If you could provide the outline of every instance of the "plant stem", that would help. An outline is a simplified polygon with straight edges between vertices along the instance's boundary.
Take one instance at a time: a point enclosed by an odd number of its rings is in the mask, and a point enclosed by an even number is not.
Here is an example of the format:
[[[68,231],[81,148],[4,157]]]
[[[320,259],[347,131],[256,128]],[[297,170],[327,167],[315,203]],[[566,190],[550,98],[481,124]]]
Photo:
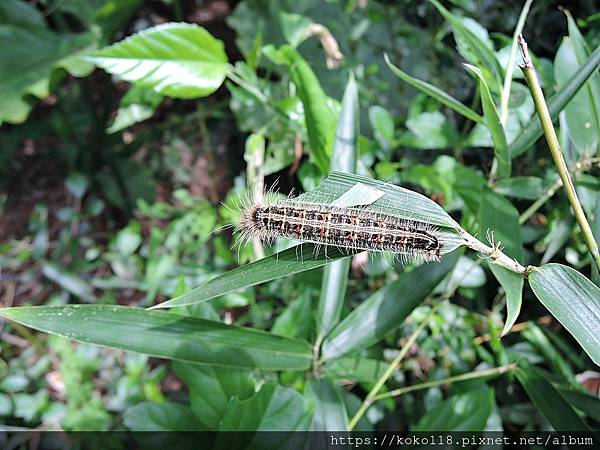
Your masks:
[[[375,397],[375,400],[381,400],[386,398],[395,397],[411,392],[437,386],[468,380],[503,374],[515,368],[517,364],[511,364],[503,366],[484,370],[475,371],[447,378],[440,380],[436,380],[428,382],[396,389],[389,392],[380,394]]]
[[[510,95],[510,91],[512,80],[515,60],[517,51],[518,37],[521,33],[525,23],[526,18],[533,0],[527,0],[521,11],[513,36],[510,54],[507,64],[505,77],[501,96],[500,119],[502,125],[504,126],[508,118],[509,109],[508,106]]]
[[[467,231],[459,227],[458,232],[463,239],[465,245],[481,254],[488,259],[490,262],[507,269],[525,276],[530,272],[530,267],[524,267],[516,260],[503,253],[500,246],[500,242],[496,243],[492,243],[492,246],[486,245],[467,232]]]
[[[576,192],[567,166],[560,148],[559,143],[545,99],[534,68],[528,53],[527,45],[522,35],[519,38],[519,44],[523,58],[523,63],[521,67],[529,86],[544,133],[561,180],[577,221],[583,234],[585,242],[599,270],[600,268],[600,253],[592,232]]]
[[[562,185],[562,180],[558,176],[554,183],[548,188],[546,192],[527,208],[527,210],[522,213],[519,218],[519,223],[522,224],[526,222],[537,210],[551,198]],[[576,180],[580,173],[589,171],[594,164],[600,162],[600,158],[596,157],[592,158],[587,157],[579,161],[575,164],[575,169],[571,173]]]
[[[398,354],[390,364],[384,373],[377,381],[367,396],[354,416],[353,416],[348,425],[348,431],[352,431],[360,419],[375,400],[379,391],[392,375],[415,342],[421,332],[428,323],[436,310],[436,306],[433,306],[425,318],[410,336],[407,342],[403,345]]]

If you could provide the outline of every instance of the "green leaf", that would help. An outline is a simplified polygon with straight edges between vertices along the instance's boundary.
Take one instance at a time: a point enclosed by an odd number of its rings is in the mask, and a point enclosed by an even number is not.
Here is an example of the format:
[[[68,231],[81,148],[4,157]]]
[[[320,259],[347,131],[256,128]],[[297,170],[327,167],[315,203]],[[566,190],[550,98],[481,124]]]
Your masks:
[[[155,91],[133,85],[121,100],[117,114],[113,122],[107,129],[107,133],[114,133],[122,130],[136,123],[144,121],[152,116],[156,108],[161,102],[163,97]]]
[[[535,405],[553,427],[556,431],[589,431],[588,427],[548,380],[532,366],[522,360],[515,371],[515,375]]]
[[[541,178],[530,176],[520,176],[495,181],[494,192],[502,195],[522,199],[535,200],[544,194],[549,186]]]
[[[366,358],[358,354],[355,356],[351,356],[339,358],[328,362],[323,366],[323,373],[333,379],[345,379],[363,383],[373,383],[382,376],[389,365],[386,361]]]
[[[598,75],[592,75],[588,81],[564,108],[566,122],[571,140],[579,155],[593,155],[598,149],[599,130],[598,117],[596,113],[596,105],[590,88],[592,80]],[[578,54],[575,43],[572,38],[564,38],[556,54],[554,65],[555,78],[558,89],[562,88],[570,77],[578,72],[587,55],[582,48],[583,54]]]
[[[334,139],[334,132],[337,118],[335,113],[328,104],[328,99],[320,84],[318,79],[306,60],[292,47],[285,45],[279,49],[278,54],[281,59],[287,66],[291,77],[297,89],[297,93],[303,104],[306,125],[310,147],[310,158],[319,168],[322,174],[329,173],[329,161]]]
[[[492,98],[491,93],[480,69],[468,64],[464,65],[473,72],[479,78],[479,86],[484,117],[484,123],[490,132],[494,146],[494,152],[497,164],[497,175],[501,178],[506,178],[510,176],[511,168],[511,159],[508,150],[508,146],[505,133],[497,110]]]
[[[251,374],[248,370],[243,370],[227,367],[210,366],[194,364],[188,364],[176,361],[173,365],[174,372],[187,384],[191,408],[201,422],[211,430],[218,430],[220,423],[227,411],[228,404],[234,396],[243,401],[255,395],[254,383]]]
[[[207,96],[215,91],[223,82],[229,70],[229,66],[223,43],[203,28],[193,24],[179,23],[168,23],[144,30],[117,43],[92,53],[87,59],[108,72],[145,88],[150,88],[161,94],[177,98],[194,98]]]
[[[22,99],[25,95],[31,94],[39,98],[44,98],[49,95],[49,79],[51,72],[70,56],[80,51],[93,43],[95,37],[94,33],[70,34],[60,34],[52,32],[46,28],[17,25],[0,25],[0,61],[9,62],[0,65],[0,123],[5,120],[14,123],[22,123],[26,118],[31,107]]]
[[[439,88],[421,80],[414,78],[407,74],[397,67],[392,64],[387,54],[384,54],[384,58],[386,63],[392,72],[398,77],[441,103],[454,110],[465,117],[477,123],[483,123],[483,118],[479,114]]]
[[[356,188],[358,183],[381,191],[385,194],[377,200],[365,206],[360,206],[363,210],[383,213],[406,219],[419,221],[440,227],[438,234],[444,243],[442,254],[449,253],[464,243],[456,231],[458,224],[434,201],[418,193],[384,182],[357,175],[338,172],[332,172],[317,188],[298,197],[302,201],[312,203],[333,203],[351,189]],[[312,244],[304,244],[283,251],[245,266],[240,267],[219,276],[183,295],[154,306],[153,308],[164,308],[188,305],[208,300],[246,287],[322,266],[340,258],[347,257],[348,253],[334,247],[319,246],[318,252]],[[367,196],[370,202],[372,198]]]
[[[133,431],[195,431],[202,430],[203,427],[188,405],[176,403],[164,403],[160,404],[147,402],[142,402],[128,408],[123,415],[123,420],[126,427]]]
[[[42,273],[49,279],[57,284],[62,288],[84,301],[89,302],[96,302],[96,297],[93,292],[93,287],[87,282],[81,278],[52,263],[45,263],[42,267]]]
[[[309,344],[303,341],[275,336],[265,332],[165,312],[153,311],[130,307],[103,305],[71,305],[59,306],[5,308],[0,309],[1,316],[35,329],[79,341],[98,345],[143,353],[159,357],[184,361],[238,367],[258,368],[268,370],[305,370],[310,366],[312,349]]]
[[[354,172],[356,168],[358,128],[358,90],[354,77],[351,73],[346,87],[344,95],[336,132],[330,167],[334,170],[349,172]],[[320,336],[325,336],[339,320],[345,296],[349,271],[351,262],[351,258],[345,258],[327,265],[324,270],[318,309],[318,332]]]
[[[596,364],[600,366],[600,289],[589,280],[577,271],[569,267],[558,264],[546,264],[534,270],[529,276],[529,283],[534,293],[539,300],[552,314],[573,336]]]
[[[279,20],[282,32],[285,39],[292,47],[297,48],[308,36],[307,29],[314,23],[311,19],[302,15],[280,11],[279,14]]]
[[[585,85],[585,90],[589,98],[592,115],[592,122],[588,126],[596,130],[595,140],[598,142],[600,130],[600,77],[596,71]],[[582,35],[573,18],[568,10],[564,10],[568,20],[568,27],[570,40],[576,55],[578,67],[585,63],[585,61],[589,54],[589,48],[588,44]],[[596,151],[598,148],[596,143],[596,145]]]
[[[490,48],[472,31],[464,24],[462,20],[452,14],[436,0],[430,0],[431,2],[451,25],[455,39],[463,57],[473,64],[484,67],[491,72],[495,86],[491,86],[494,92],[499,92],[502,85],[502,76],[503,71],[491,48]],[[472,58],[468,57],[472,54]]]
[[[384,108],[378,105],[374,105],[369,108],[368,113],[370,122],[373,129],[375,138],[381,147],[385,150],[390,150],[394,144],[394,120],[391,114]]]
[[[196,288],[180,296],[154,306],[151,308],[167,308],[183,306],[203,302],[222,295],[230,293],[243,288],[319,267],[329,263],[334,260],[349,256],[337,248],[326,248],[322,246],[316,251],[315,246],[311,244],[304,244],[286,250],[246,265],[237,268],[216,277]]]
[[[558,386],[558,391],[563,398],[574,407],[595,420],[600,422],[600,398],[577,391],[572,390],[564,387]]]
[[[486,386],[484,388],[468,391],[464,393],[451,396],[423,415],[411,431],[416,432],[425,432],[440,431],[447,432],[458,431],[462,432],[471,431],[484,431],[488,420],[494,407],[494,391],[490,388]]]
[[[308,402],[294,388],[284,388],[272,382],[263,385],[259,392],[251,398],[246,400],[231,400],[219,431],[286,431],[286,435],[281,435],[282,444],[288,439],[292,438],[293,431],[309,431],[312,415],[312,410]],[[267,439],[271,442],[272,436],[263,435],[255,435],[256,440]],[[252,445],[251,448],[264,448],[259,445]],[[242,448],[235,445],[229,448]],[[278,448],[287,448],[284,444]],[[253,440],[253,444],[259,443]]]
[[[577,72],[564,84],[563,88],[552,96],[548,101],[548,109],[553,120],[557,119],[559,114],[571,100],[588,79],[594,74],[600,62],[600,46],[598,46],[581,66]],[[540,121],[536,119],[530,122],[528,126],[523,129],[523,132],[510,144],[508,152],[512,159],[529,150],[543,134],[543,132]]]
[[[493,244],[503,245],[505,254],[518,260],[523,260],[523,251],[518,212],[508,200],[487,190],[482,197],[479,215],[480,223],[480,234],[484,236],[488,235],[494,239]],[[502,335],[507,334],[516,321],[521,309],[524,280],[522,276],[497,265],[489,264],[490,269],[504,290],[506,295],[507,315]]]
[[[313,401],[315,406],[312,421],[310,428],[311,431],[347,431],[348,427],[348,418],[344,402],[339,387],[330,379],[325,378],[323,379],[311,379],[306,386],[305,393],[305,397]]]
[[[438,264],[429,264],[418,268],[410,272],[400,273],[396,281],[377,291],[364,301],[337,325],[324,342],[322,349],[323,359],[328,360],[340,357],[358,349],[362,349],[379,341],[390,331],[400,326],[404,320],[427,296],[454,266],[458,258],[458,251],[443,258],[442,262]]]

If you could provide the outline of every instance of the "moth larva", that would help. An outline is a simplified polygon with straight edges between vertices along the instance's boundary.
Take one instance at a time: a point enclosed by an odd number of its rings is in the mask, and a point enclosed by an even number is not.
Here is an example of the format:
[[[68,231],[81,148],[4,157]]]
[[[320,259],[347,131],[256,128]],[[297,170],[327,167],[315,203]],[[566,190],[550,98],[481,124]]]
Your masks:
[[[305,203],[291,199],[268,205],[251,205],[243,209],[240,220],[240,227],[245,238],[257,237],[264,241],[270,241],[279,237],[351,250],[366,250],[380,252],[389,252],[397,254],[402,262],[411,262],[420,263],[440,260],[443,243],[435,226],[409,219],[403,219],[383,213],[370,211],[359,207],[344,207],[318,203]]]

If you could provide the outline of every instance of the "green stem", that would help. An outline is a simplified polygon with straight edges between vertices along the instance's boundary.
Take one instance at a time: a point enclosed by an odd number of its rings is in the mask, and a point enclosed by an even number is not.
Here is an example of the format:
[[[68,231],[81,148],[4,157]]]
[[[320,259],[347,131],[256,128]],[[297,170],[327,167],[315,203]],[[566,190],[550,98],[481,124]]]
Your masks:
[[[415,342],[421,332],[428,323],[436,310],[436,306],[433,306],[428,314],[411,335],[406,343],[403,345],[398,354],[390,364],[384,373],[377,381],[367,396],[354,416],[353,416],[348,425],[348,431],[352,431],[358,422],[362,417],[370,406],[374,402],[379,391],[392,375]]]
[[[507,365],[485,370],[471,372],[452,377],[447,378],[440,380],[436,380],[428,382],[396,389],[389,392],[380,394],[375,397],[375,400],[380,400],[392,397],[397,397],[406,393],[452,383],[502,374],[514,369],[516,364]]]
[[[510,91],[514,67],[514,62],[516,57],[518,41],[518,37],[521,33],[525,23],[526,18],[533,0],[527,0],[521,11],[513,36],[510,54],[507,64],[504,82],[501,96],[500,119],[502,125],[504,126],[508,118],[509,110],[508,103],[509,105]]]
[[[519,43],[524,62],[521,67],[529,86],[536,108],[548,145],[561,180],[577,221],[583,234],[585,242],[598,268],[600,269],[600,253],[591,229],[579,200],[563,155],[559,143],[552,121],[545,99],[534,68],[528,53],[527,45],[522,35],[519,38]]]

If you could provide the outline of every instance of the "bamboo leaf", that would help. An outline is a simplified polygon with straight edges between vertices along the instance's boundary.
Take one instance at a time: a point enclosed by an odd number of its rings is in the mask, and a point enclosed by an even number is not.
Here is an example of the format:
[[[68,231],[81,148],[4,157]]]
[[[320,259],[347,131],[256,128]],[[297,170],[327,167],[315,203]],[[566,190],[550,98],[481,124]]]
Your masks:
[[[238,367],[256,368],[268,370],[306,370],[311,364],[311,346],[305,341],[275,336],[265,332],[169,313],[130,307],[105,305],[70,305],[62,306],[0,308],[0,316],[41,331],[83,342],[142,353],[164,358],[191,362]]]
[[[336,132],[333,151],[330,164],[332,169],[347,172],[354,172],[356,167],[356,142],[358,135],[358,92],[356,82],[351,74],[345,90]],[[345,296],[351,259],[346,258],[333,262],[325,267],[318,309],[318,333],[322,336],[326,335],[339,320]]]
[[[387,54],[384,54],[384,58],[387,65],[394,74],[401,79],[414,87],[467,118],[478,123],[483,123],[483,117],[464,104],[441,89],[424,81],[412,77],[397,67],[392,64]]]
[[[419,221],[440,227],[438,234],[444,243],[442,254],[449,253],[464,243],[457,233],[458,224],[434,201],[418,193],[384,182],[357,175],[333,171],[317,188],[298,197],[299,200],[310,203],[333,203],[349,190],[360,184],[382,191],[384,195],[369,205],[361,206],[363,210],[383,213],[406,219]],[[293,274],[323,266],[335,260],[348,256],[348,253],[337,248],[320,246],[317,252],[313,244],[303,244],[227,272],[180,296],[154,306],[153,308],[165,308],[188,305],[202,302],[239,289]],[[371,193],[366,195],[371,199]]]
[[[468,64],[464,65],[475,74],[479,80],[479,86],[484,117],[484,123],[490,132],[494,146],[494,152],[497,163],[497,175],[501,178],[509,178],[511,170],[511,159],[508,150],[508,146],[505,133],[497,110],[492,98],[491,93],[480,69]]]
[[[590,55],[585,62],[575,74],[565,82],[563,88],[552,96],[548,102],[548,109],[553,120],[557,119],[559,114],[571,100],[588,79],[593,75],[600,64],[600,45]],[[543,132],[540,121],[536,119],[531,121],[529,125],[523,129],[522,133],[513,141],[509,147],[509,153],[513,159],[522,154],[532,147],[539,138],[543,135]]]
[[[515,370],[515,375],[537,408],[557,431],[590,431],[588,427],[548,380],[532,366],[525,362],[521,362],[520,367]]]
[[[378,342],[391,330],[401,325],[404,320],[429,294],[454,266],[458,258],[458,251],[444,258],[440,264],[431,264],[420,267],[410,272],[401,273],[396,281],[375,292],[348,315],[332,331],[323,344],[322,353],[323,359],[328,360],[340,357],[360,348],[364,348]]]
[[[535,295],[540,301],[573,336],[596,364],[600,366],[600,289],[584,276],[572,268],[558,264],[546,264],[534,270],[529,277],[529,283]]]

